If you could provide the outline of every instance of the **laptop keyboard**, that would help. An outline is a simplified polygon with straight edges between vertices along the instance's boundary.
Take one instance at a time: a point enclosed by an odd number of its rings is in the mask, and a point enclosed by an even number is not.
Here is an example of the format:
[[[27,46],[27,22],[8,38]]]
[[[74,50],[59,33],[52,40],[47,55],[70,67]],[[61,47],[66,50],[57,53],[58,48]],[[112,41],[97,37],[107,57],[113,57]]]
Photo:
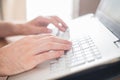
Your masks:
[[[94,61],[97,59],[100,59],[101,57],[101,55],[94,43],[90,37],[87,37],[83,38],[79,40],[74,40],[73,43],[73,48],[70,53],[67,53],[69,54],[65,56],[68,56],[67,60],[69,61],[67,61],[70,67],[74,67],[75,66],[80,65]]]
[[[56,71],[65,69],[67,67],[71,68],[76,66],[80,66],[85,64],[93,62],[102,58],[101,54],[90,37],[88,36],[75,40],[72,41],[72,49],[66,53],[60,58],[55,60],[53,60],[50,62],[51,66],[51,68],[50,66],[51,71]]]

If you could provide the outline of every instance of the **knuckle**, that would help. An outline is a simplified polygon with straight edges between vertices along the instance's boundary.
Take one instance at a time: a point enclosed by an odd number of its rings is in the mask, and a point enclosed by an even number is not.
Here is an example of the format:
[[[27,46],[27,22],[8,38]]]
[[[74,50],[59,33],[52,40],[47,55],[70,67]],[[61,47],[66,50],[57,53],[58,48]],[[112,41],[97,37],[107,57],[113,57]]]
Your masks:
[[[54,44],[52,42],[48,42],[47,45],[49,47],[50,47]]]
[[[54,36],[50,36],[49,39],[49,41],[53,41],[51,42],[55,41],[55,37]]]
[[[49,50],[50,49],[54,49],[55,45],[53,42],[48,42],[47,46]]]

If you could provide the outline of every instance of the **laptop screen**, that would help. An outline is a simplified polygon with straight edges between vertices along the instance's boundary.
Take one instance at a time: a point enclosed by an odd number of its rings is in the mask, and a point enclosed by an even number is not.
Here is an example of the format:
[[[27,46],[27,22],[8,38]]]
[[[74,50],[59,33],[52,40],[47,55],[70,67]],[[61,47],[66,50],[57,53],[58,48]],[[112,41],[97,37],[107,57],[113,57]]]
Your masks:
[[[96,14],[102,23],[113,33],[120,39],[120,0],[101,0],[101,2],[96,13]]]

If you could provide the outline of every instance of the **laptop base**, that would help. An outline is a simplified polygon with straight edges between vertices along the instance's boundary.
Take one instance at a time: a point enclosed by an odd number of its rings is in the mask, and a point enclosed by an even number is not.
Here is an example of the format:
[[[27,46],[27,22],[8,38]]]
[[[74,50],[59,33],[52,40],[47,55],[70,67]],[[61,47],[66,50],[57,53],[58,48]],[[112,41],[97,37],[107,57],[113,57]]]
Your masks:
[[[82,72],[77,73],[72,75],[67,76],[63,78],[57,79],[60,80],[120,80],[120,61],[112,64],[96,67],[88,70],[86,70]]]

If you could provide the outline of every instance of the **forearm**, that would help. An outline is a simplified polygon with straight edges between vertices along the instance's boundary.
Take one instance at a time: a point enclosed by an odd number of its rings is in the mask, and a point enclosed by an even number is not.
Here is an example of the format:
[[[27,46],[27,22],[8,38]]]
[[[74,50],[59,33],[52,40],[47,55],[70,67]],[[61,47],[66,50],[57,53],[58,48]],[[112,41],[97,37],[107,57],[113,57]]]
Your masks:
[[[0,37],[5,37],[15,35],[19,34],[17,33],[18,27],[16,25],[18,24],[15,24],[7,22],[0,22]]]

